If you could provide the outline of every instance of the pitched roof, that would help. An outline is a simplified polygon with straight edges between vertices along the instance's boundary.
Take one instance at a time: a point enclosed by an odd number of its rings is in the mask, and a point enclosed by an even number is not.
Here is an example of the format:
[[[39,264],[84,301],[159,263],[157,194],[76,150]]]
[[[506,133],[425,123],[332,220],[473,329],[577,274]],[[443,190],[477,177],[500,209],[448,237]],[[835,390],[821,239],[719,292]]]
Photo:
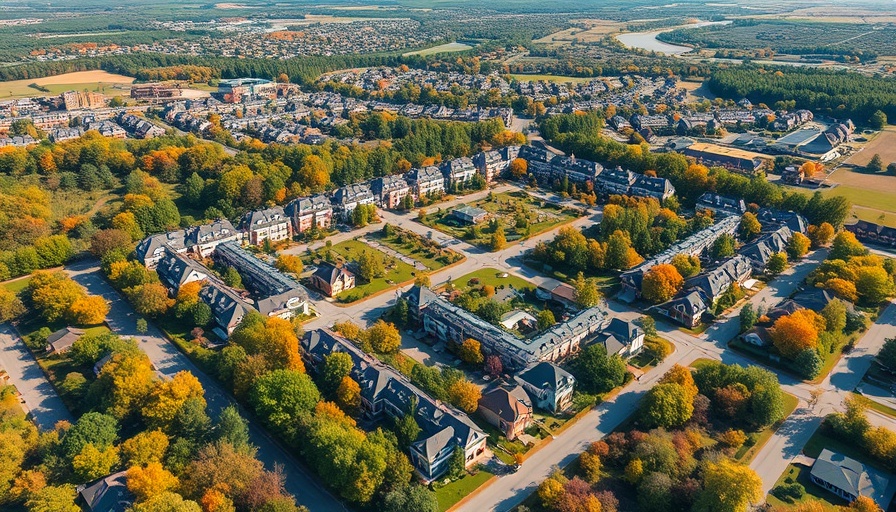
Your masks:
[[[548,388],[555,390],[576,382],[573,376],[555,364],[548,362],[540,362],[530,367],[518,375],[519,378],[539,389]]]
[[[126,487],[126,471],[121,471],[102,478],[94,482],[77,487],[78,496],[83,499],[89,511],[98,512],[125,512],[133,503],[134,497]]]
[[[321,261],[317,269],[312,275],[331,285],[336,282],[339,277],[344,274],[351,275],[353,274],[343,267],[338,267],[328,262]]]
[[[627,345],[635,338],[644,333],[639,326],[633,322],[614,317],[609,324],[604,330],[605,333],[611,334],[621,341],[623,344]]]
[[[493,412],[503,420],[510,422],[515,422],[522,416],[532,413],[532,405],[530,399],[521,386],[514,386],[509,389],[504,387],[499,387],[481,396],[478,407],[487,409]]]
[[[868,468],[860,462],[824,448],[813,465],[810,474],[814,477],[831,484],[857,497],[861,495],[869,497],[880,503],[886,493],[888,478]]]
[[[63,351],[71,347],[85,332],[84,330],[72,327],[65,327],[49,335],[46,340],[46,343],[51,346],[54,352],[58,352]]]

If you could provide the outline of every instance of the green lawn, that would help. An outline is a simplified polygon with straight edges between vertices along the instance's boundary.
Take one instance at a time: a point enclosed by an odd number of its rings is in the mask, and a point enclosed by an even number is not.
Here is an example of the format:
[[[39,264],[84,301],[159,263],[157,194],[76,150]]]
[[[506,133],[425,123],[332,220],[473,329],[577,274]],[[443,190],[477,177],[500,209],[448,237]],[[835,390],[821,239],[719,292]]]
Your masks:
[[[396,228],[396,234],[387,237],[380,231],[367,236],[368,239],[374,240],[404,255],[414,259],[427,267],[429,271],[436,271],[452,263],[466,259],[462,255],[449,249],[426,246],[424,241],[415,233]]]
[[[803,497],[791,503],[785,502],[770,494],[767,497],[767,503],[776,507],[786,506],[809,501],[816,501],[820,503],[826,511],[833,512],[837,512],[840,510],[839,506],[848,504],[845,501],[828,492],[812,482],[809,477],[810,469],[800,465],[790,464],[774,486],[796,482],[802,485],[806,491]]]
[[[493,474],[484,470],[480,470],[476,475],[466,475],[462,478],[436,490],[435,492],[439,507],[440,512],[445,512],[462,499],[473,492],[491,478]]]
[[[496,193],[467,205],[487,211],[490,215],[490,220],[478,224],[474,226],[466,225],[455,219],[451,214],[454,208],[432,212],[427,215],[424,225],[491,251],[491,238],[495,228],[491,222],[495,220],[503,227],[507,242],[511,243],[524,240],[550,230],[558,226],[572,221],[581,215],[580,211],[553,204],[531,196],[523,191]]]
[[[459,289],[463,290],[471,286],[485,286],[489,285],[497,288],[502,285],[512,285],[514,289],[521,291],[531,291],[535,290],[536,286],[530,282],[511,274],[492,268],[485,268],[467,274],[455,279],[452,279],[452,283]],[[469,284],[472,279],[478,279],[479,284]]]
[[[892,417],[896,417],[896,409],[889,407],[874,400],[868,398],[853,391],[853,397],[861,403],[866,407],[874,410],[881,413]]]
[[[414,279],[416,271],[413,267],[389,256],[357,240],[348,240],[332,246],[331,250],[338,261],[345,262],[357,262],[362,252],[367,251],[375,255],[382,262],[385,273],[382,277],[375,278],[368,284],[358,277],[356,281],[356,287],[340,294],[336,297],[339,302],[346,303],[352,303],[377,293],[394,287],[400,284]],[[305,257],[305,264],[312,264],[314,255]],[[322,255],[326,252],[327,248],[321,248],[318,252]]]
[[[4,282],[2,286],[7,290],[17,294],[21,293],[27,287],[30,282],[30,276],[31,275],[19,278]]]

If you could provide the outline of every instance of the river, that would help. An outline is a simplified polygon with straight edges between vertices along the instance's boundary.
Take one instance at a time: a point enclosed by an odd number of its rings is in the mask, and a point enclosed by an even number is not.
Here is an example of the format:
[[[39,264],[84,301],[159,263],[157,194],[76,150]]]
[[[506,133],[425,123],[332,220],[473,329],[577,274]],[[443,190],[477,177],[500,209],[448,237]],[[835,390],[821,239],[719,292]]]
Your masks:
[[[698,28],[711,25],[728,24],[733,23],[730,21],[708,22],[700,22],[683,26],[652,31],[625,33],[617,35],[616,38],[627,47],[662,53],[666,55],[680,55],[693,51],[690,47],[666,43],[657,39],[658,34],[682,28]]]

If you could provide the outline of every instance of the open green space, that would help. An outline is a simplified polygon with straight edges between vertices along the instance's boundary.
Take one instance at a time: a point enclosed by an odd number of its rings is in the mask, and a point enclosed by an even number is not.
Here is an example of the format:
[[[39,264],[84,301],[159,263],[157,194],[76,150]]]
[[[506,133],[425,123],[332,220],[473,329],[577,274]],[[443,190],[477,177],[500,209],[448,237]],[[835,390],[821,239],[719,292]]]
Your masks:
[[[30,281],[30,276],[31,275],[11,280],[2,283],[3,288],[14,293],[19,294],[29,285]]]
[[[775,484],[775,486],[797,483],[803,486],[806,492],[800,499],[794,499],[791,503],[786,502],[771,494],[767,495],[767,503],[773,506],[785,506],[812,501],[819,502],[826,511],[833,512],[837,512],[840,510],[839,506],[848,504],[845,501],[840,499],[833,494],[828,492],[812,482],[809,475],[811,469],[804,466],[795,464],[790,464]]]
[[[504,230],[506,241],[510,243],[523,240],[550,230],[577,218],[582,214],[577,210],[568,208],[533,197],[522,191],[494,194],[490,193],[486,198],[464,205],[485,210],[488,214],[488,219],[474,225],[465,224],[451,215],[455,208],[448,209],[430,213],[418,221],[427,226],[491,251],[492,236],[499,226]]]
[[[528,281],[515,275],[492,268],[484,268],[464,275],[451,281],[457,290],[465,291],[470,288],[484,286],[492,286],[496,288],[502,286],[511,286],[515,289],[521,291],[534,291],[536,286]]]
[[[466,496],[470,494],[495,475],[485,470],[480,470],[474,475],[466,475],[460,479],[435,490],[436,497],[438,501],[440,512],[445,512]]]
[[[415,55],[424,57],[427,56],[442,53],[451,53],[464,51],[472,49],[473,46],[457,42],[452,42],[416,51],[404,53],[402,56],[410,56]]]
[[[344,303],[352,303],[414,279],[416,273],[413,267],[395,258],[389,256],[357,240],[348,240],[329,247],[324,247],[312,254],[304,257],[306,265],[312,264],[317,257],[328,261],[349,264],[356,264],[364,251],[373,255],[382,264],[383,272],[382,276],[373,278],[370,282],[365,282],[360,276],[356,276],[356,288],[344,291],[336,297],[338,301]]]
[[[890,227],[896,227],[896,213],[892,212],[887,212],[854,206],[850,214],[857,219]],[[847,221],[847,225],[851,222]]]
[[[438,243],[424,238],[415,233],[397,228],[390,228],[394,232],[388,236],[382,231],[367,235],[368,239],[373,240],[386,246],[425,265],[429,271],[435,271],[453,263],[464,260],[464,256],[454,251],[440,247]]]
[[[836,187],[824,190],[822,194],[827,197],[840,195],[846,197],[852,204],[891,212],[896,211],[896,189],[878,189],[874,190],[850,186],[841,184]]]

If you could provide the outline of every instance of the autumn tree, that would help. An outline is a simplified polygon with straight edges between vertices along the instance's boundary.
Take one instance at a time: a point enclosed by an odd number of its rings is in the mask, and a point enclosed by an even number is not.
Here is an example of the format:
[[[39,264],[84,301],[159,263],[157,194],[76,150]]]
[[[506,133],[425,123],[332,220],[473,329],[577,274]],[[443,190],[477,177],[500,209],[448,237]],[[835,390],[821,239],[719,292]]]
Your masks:
[[[507,246],[507,242],[503,226],[499,225],[492,234],[490,240],[490,248],[493,252],[502,250]]]
[[[761,226],[755,214],[749,212],[745,212],[742,217],[738,229],[738,233],[741,238],[745,240],[751,240],[761,232]]]
[[[110,308],[108,303],[101,296],[85,296],[75,301],[70,307],[68,313],[69,319],[74,323],[80,325],[95,325],[100,324],[105,320]]]
[[[787,246],[787,253],[790,258],[795,260],[801,258],[807,254],[811,246],[811,242],[809,238],[801,233],[795,232],[792,237]]]
[[[474,339],[468,338],[458,347],[458,355],[462,361],[472,364],[480,364],[484,359],[481,350],[480,342]]]
[[[658,384],[663,384],[672,383],[680,385],[687,393],[691,400],[695,398],[699,392],[691,371],[687,368],[676,363],[671,369],[666,372],[660,380]]]
[[[503,365],[500,358],[496,355],[489,355],[485,361],[484,369],[487,374],[493,378],[500,376],[503,371]]]
[[[186,401],[192,398],[200,398],[204,406],[204,391],[200,382],[193,374],[187,371],[180,371],[171,380],[165,381],[156,385],[142,410],[142,414],[147,424],[152,428],[159,428],[167,430]]]
[[[186,500],[179,494],[170,491],[166,491],[152,497],[145,501],[135,504],[130,510],[130,512],[203,512],[200,506],[197,502],[190,500]]]
[[[814,349],[817,344],[819,332],[817,324],[811,316],[814,312],[807,310],[801,310],[793,314],[780,317],[774,324],[770,332],[773,343],[781,354],[792,359],[805,349]]]
[[[168,297],[168,291],[165,286],[159,283],[148,283],[131,288],[125,289],[125,293],[137,312],[142,315],[150,317],[158,317],[164,315],[173,305],[175,301]]]
[[[728,459],[723,459],[715,463],[710,462],[707,466],[703,476],[703,489],[698,498],[695,510],[701,512],[744,512],[750,505],[760,503],[763,497],[762,488],[762,480],[755,472],[747,466],[736,463]]]
[[[375,277],[381,277],[384,273],[382,259],[372,252],[366,250],[362,250],[359,256],[358,267],[359,265],[359,276],[363,279],[368,282],[372,281]]]
[[[276,268],[282,272],[291,273],[297,275],[302,274],[303,266],[301,259],[297,256],[288,254],[282,254],[277,257],[275,265]]]
[[[592,307],[599,303],[601,296],[600,292],[594,279],[586,279],[583,273],[579,272],[573,285],[575,302],[584,307]]]
[[[766,272],[771,275],[777,275],[785,270],[788,262],[786,253],[782,252],[778,252],[771,255],[766,265]]]
[[[828,258],[832,260],[847,260],[853,256],[861,256],[866,254],[867,250],[857,239],[854,234],[848,231],[842,231],[834,237]]]
[[[129,491],[132,492],[138,501],[145,501],[160,494],[173,489],[177,487],[179,483],[178,479],[168,471],[158,462],[151,462],[144,466],[134,466],[127,470],[127,486]]]
[[[30,496],[27,500],[25,504],[29,512],[82,512],[81,507],[75,504],[77,494],[73,485],[61,485],[59,486],[46,486]]]
[[[24,305],[17,295],[13,291],[6,289],[0,289],[0,322],[7,322],[25,313],[26,310]]]
[[[694,410],[693,399],[685,387],[676,383],[657,384],[649,391],[642,401],[640,417],[645,424],[651,427],[659,427],[668,428],[681,426],[691,418]]]
[[[350,413],[354,413],[360,407],[361,399],[361,390],[359,384],[349,376],[344,376],[335,391],[336,403],[344,410]]]
[[[169,443],[168,437],[160,430],[156,430],[140,432],[133,437],[123,442],[120,448],[121,454],[130,466],[142,466],[154,462],[162,462],[165,456]]]
[[[231,336],[231,342],[242,347],[247,354],[261,356],[269,368],[304,371],[304,366],[299,351],[299,342],[292,324],[287,320],[277,317],[265,317],[253,311],[246,315]]]
[[[626,270],[640,263],[643,259],[632,246],[631,240],[627,234],[620,230],[615,230],[608,238],[605,259],[605,263],[608,268],[618,270]]]
[[[877,304],[882,302],[893,294],[894,285],[893,279],[883,267],[877,266],[862,266],[857,269],[855,283],[856,289],[860,297],[868,304]]]
[[[676,268],[681,276],[686,279],[696,275],[701,271],[701,266],[699,258],[693,255],[681,254],[676,254],[669,263]]]
[[[645,274],[642,281],[642,296],[647,300],[656,304],[668,301],[680,290],[684,282],[683,278],[675,266],[668,264],[660,264],[652,267]]]
[[[509,170],[510,170],[511,176],[518,179],[526,177],[528,173],[528,163],[525,159],[521,158],[516,158],[511,162]]]
[[[393,324],[378,320],[375,324],[366,330],[363,337],[375,352],[383,354],[397,353],[401,345],[401,337],[399,331]]]
[[[85,290],[62,271],[38,271],[33,274],[28,286],[32,302],[43,318],[49,322],[54,322],[68,315],[73,304],[86,296]]]
[[[826,222],[825,222],[817,226],[810,226],[808,232],[811,242],[813,247],[819,247],[828,245],[834,237],[835,231],[832,225]]]
[[[191,461],[181,475],[181,489],[185,496],[200,498],[207,489],[215,488],[226,489],[227,496],[232,498],[243,494],[252,482],[263,469],[262,463],[253,456],[252,452],[238,451],[228,443],[218,441],[202,447],[198,452],[195,459]]]
[[[478,409],[478,402],[481,397],[481,391],[476,385],[469,381],[461,379],[451,384],[447,390],[450,402],[465,412],[472,414]]]
[[[72,460],[72,466],[78,479],[84,482],[88,482],[109,474],[112,468],[119,463],[118,448],[110,446],[101,449],[91,443],[87,443],[82,449]]]

